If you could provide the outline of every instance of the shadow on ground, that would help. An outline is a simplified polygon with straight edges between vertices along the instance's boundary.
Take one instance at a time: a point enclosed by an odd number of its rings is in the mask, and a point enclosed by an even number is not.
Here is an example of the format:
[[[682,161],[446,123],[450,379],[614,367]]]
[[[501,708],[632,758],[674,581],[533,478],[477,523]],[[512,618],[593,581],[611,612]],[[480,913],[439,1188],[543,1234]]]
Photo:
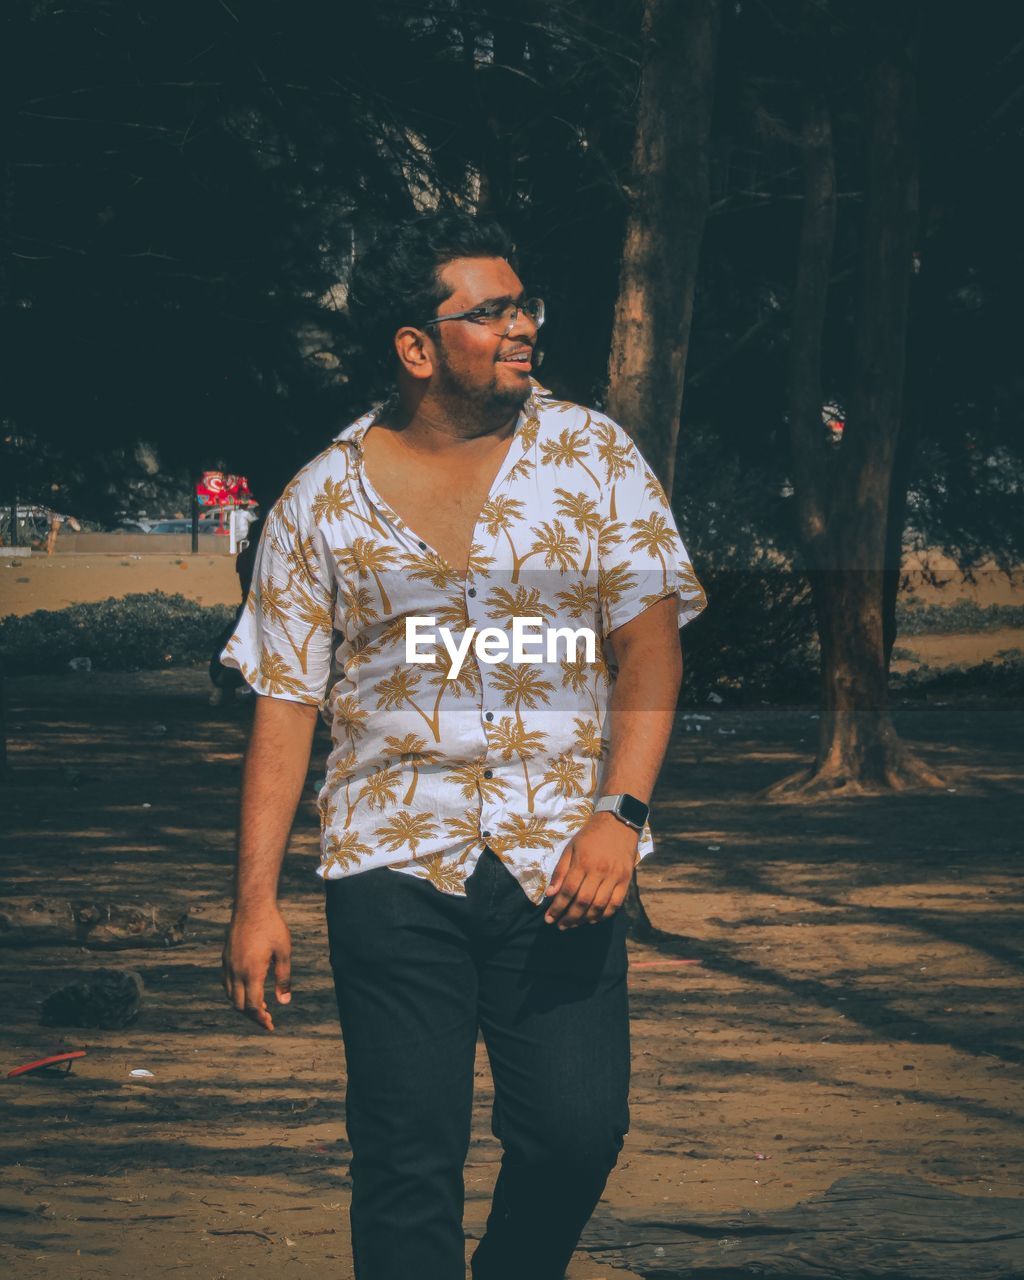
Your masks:
[[[1021,1176],[1020,808],[1024,762],[1019,705],[971,700],[898,705],[898,727],[948,783],[944,792],[800,805],[759,803],[755,793],[812,754],[817,726],[810,707],[699,710],[711,720],[679,720],[652,818],[657,849],[639,873],[643,897],[659,932],[654,943],[631,946],[633,1061],[630,1135],[571,1276],[591,1280],[617,1265],[648,1276],[949,1277],[996,1280],[1024,1273],[1019,1257]],[[249,709],[210,709],[202,672],[24,678],[8,683],[12,778],[1,856],[5,897],[61,896],[188,906],[190,929],[183,947],[99,954],[67,946],[1,951],[5,1069],[65,1044],[89,1050],[69,1078],[2,1082],[7,1111],[0,1215],[19,1277],[56,1278],[74,1255],[82,1277],[135,1277],[139,1268],[226,1276],[293,1265],[348,1275],[348,1151],[344,1128],[344,1062],[323,935],[313,786],[302,803],[282,886],[295,944],[295,999],[269,1038],[230,1012],[219,985],[219,950],[229,902],[236,792]],[[142,1017],[126,1032],[54,1032],[38,1027],[38,1004],[50,990],[94,967],[136,967],[147,984]],[[467,1183],[466,1235],[481,1232],[501,1151],[490,1133],[490,1078],[481,1049]],[[320,776],[326,740],[320,737],[309,780]],[[128,1075],[137,1066],[155,1073],[142,1084]]]

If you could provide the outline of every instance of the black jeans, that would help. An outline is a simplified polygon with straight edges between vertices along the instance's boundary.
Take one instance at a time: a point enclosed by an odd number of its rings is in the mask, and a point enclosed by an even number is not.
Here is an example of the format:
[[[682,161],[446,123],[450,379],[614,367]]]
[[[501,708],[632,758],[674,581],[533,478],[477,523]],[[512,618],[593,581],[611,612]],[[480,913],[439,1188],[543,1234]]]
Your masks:
[[[627,1132],[630,1058],[625,915],[560,931],[542,920],[547,903],[535,906],[500,860],[488,847],[468,880],[466,897],[441,892],[425,880],[384,867],[325,882],[331,957],[347,1064],[346,1125],[352,1152],[351,1226],[356,1280],[465,1280],[464,1166],[470,1139],[477,1028],[482,1029],[495,1085],[492,1131],[502,1144],[503,1156],[484,1237],[472,1257],[473,1280],[561,1280],[576,1243],[603,1190]]]

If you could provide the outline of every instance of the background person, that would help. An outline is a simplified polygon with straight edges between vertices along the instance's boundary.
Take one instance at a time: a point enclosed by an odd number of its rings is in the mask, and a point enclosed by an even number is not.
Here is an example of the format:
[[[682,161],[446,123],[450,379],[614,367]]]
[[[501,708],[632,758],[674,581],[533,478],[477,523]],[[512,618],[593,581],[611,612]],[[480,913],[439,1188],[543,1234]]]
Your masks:
[[[246,682],[236,666],[226,664],[220,659],[225,646],[233,634],[242,615],[253,577],[258,542],[264,519],[250,512],[239,509],[238,514],[245,516],[244,532],[239,541],[240,548],[235,561],[235,567],[239,582],[241,599],[233,618],[217,635],[209,665],[209,677],[214,687],[209,698],[210,706],[229,706],[233,704],[239,691],[245,688]]]

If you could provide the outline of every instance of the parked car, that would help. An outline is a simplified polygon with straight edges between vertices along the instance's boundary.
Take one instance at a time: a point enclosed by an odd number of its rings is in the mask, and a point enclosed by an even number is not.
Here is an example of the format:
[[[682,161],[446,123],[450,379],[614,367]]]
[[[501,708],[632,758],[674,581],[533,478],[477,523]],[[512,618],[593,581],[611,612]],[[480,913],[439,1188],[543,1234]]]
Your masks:
[[[155,521],[150,527],[148,533],[191,533],[192,527],[192,522],[190,518],[172,519]],[[214,534],[218,532],[218,521],[201,518],[199,522],[199,531],[200,535]]]

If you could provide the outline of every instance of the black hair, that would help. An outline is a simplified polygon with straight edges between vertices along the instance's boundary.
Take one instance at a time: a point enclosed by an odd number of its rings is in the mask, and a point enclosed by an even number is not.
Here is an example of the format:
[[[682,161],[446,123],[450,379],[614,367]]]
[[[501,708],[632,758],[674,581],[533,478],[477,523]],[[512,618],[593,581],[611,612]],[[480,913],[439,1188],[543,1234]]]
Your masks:
[[[419,326],[434,315],[449,293],[439,277],[439,269],[455,258],[504,258],[514,265],[515,246],[506,230],[491,217],[452,210],[425,215],[382,229],[367,248],[356,254],[348,289],[348,313],[353,335],[369,366],[359,374],[369,376],[375,394],[387,395],[394,388],[397,359],[393,344],[394,333],[405,324]]]

